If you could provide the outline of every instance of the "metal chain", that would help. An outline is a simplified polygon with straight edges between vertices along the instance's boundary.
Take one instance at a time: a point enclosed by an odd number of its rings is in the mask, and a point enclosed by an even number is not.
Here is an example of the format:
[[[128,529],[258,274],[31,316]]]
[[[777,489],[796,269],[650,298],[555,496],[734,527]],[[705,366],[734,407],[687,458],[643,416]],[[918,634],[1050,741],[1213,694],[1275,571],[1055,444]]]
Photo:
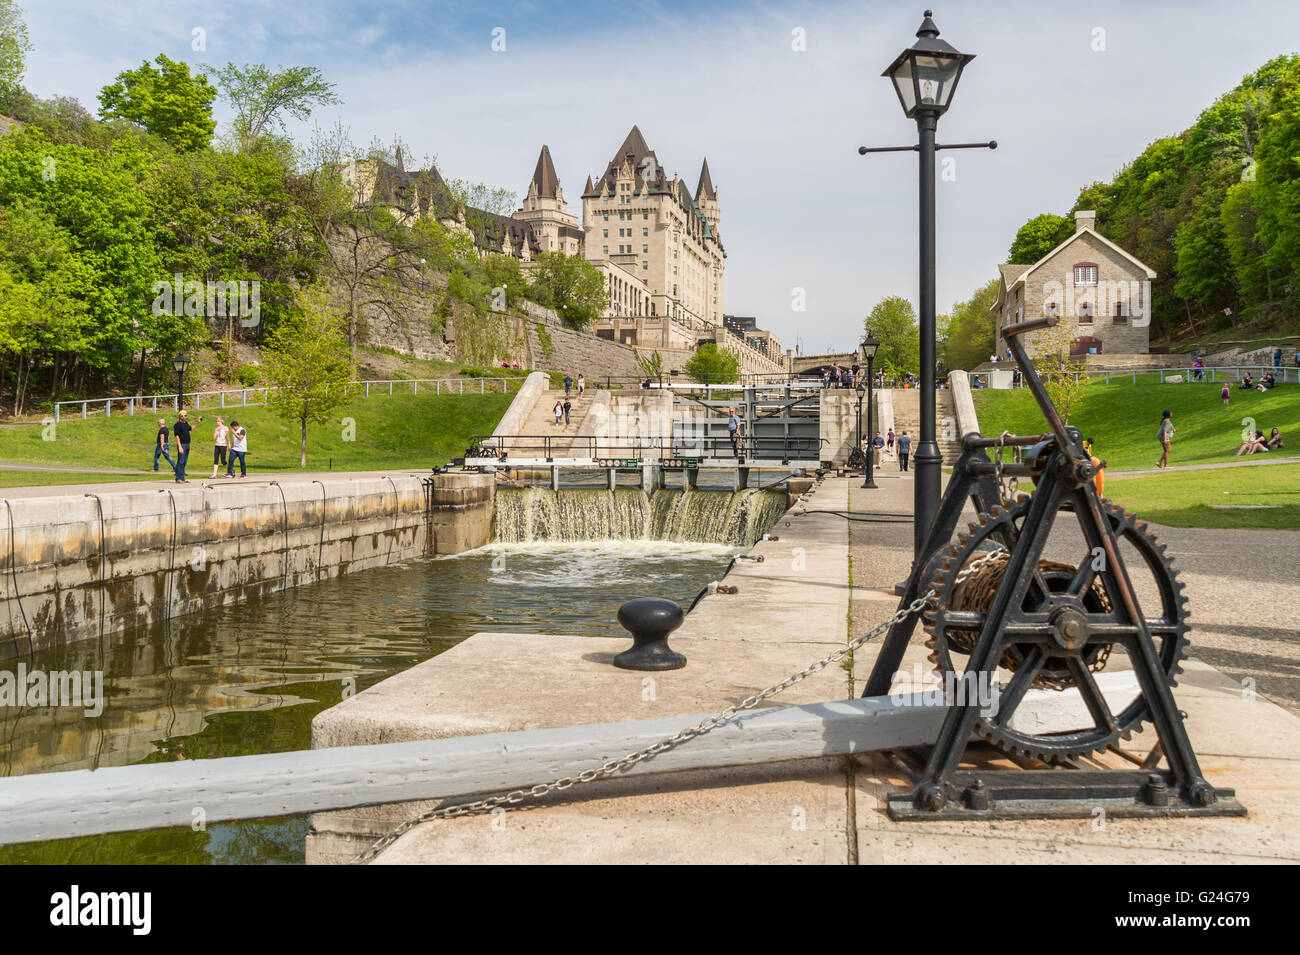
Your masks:
[[[1006,439],[1012,436],[1010,431],[1005,431],[995,440],[995,479],[1003,502],[1008,503],[1013,502],[1019,487],[1019,481],[1017,477],[1003,478],[1003,456]]]
[[[575,777],[561,777],[556,780],[484,799],[426,811],[402,823],[367,849],[350,860],[349,864],[365,864],[375,858],[404,834],[419,825],[429,821],[484,812],[519,803],[529,797],[539,797],[617,774],[644,760],[708,733],[717,727],[837,662],[881,633],[924,609],[928,601],[937,593],[932,589],[870,630],[800,671],[746,699],[643,749],[604,763],[601,767],[584,770]],[[998,546],[959,572],[954,583],[959,583],[1004,551]]]

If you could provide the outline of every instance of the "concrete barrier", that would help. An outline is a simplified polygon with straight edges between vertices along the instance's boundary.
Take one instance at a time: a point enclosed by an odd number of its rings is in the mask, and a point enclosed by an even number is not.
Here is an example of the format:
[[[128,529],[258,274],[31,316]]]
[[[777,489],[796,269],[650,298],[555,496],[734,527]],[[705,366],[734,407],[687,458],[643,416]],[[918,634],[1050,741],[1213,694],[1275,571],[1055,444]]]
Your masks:
[[[226,484],[150,491],[111,491],[96,495],[0,498],[0,655],[12,655],[149,624],[331,576],[382,565],[423,553],[427,532],[424,491],[420,476],[400,476]],[[446,501],[449,512],[456,503],[482,509],[481,501]],[[490,533],[490,491],[486,524]]]
[[[970,386],[969,375],[966,371],[957,370],[949,373],[949,387],[952,395],[959,438],[979,430],[979,423]]]

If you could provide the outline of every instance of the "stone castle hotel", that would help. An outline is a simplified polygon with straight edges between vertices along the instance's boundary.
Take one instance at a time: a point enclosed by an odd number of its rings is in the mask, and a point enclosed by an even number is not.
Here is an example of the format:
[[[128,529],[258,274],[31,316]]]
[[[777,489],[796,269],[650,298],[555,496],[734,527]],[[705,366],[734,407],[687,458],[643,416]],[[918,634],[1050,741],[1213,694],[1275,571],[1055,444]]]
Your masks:
[[[701,342],[712,342],[739,355],[745,373],[781,373],[789,366],[781,344],[771,333],[757,328],[755,318],[725,315],[723,300],[726,253],[719,230],[721,206],[705,158],[693,193],[677,174],[670,177],[635,125],[600,174],[587,178],[581,197],[581,219],[569,212],[548,146],[543,145],[521,207],[509,217],[480,212],[469,217],[480,253],[515,255],[526,266],[542,251],[584,256],[602,273],[610,296],[608,306],[594,328],[597,335],[647,352],[661,351],[667,368],[677,368]],[[464,211],[449,209],[438,170],[404,171],[399,153],[396,166],[376,160],[351,163],[350,174],[358,203],[386,202],[410,215],[433,215],[445,224],[467,226]]]

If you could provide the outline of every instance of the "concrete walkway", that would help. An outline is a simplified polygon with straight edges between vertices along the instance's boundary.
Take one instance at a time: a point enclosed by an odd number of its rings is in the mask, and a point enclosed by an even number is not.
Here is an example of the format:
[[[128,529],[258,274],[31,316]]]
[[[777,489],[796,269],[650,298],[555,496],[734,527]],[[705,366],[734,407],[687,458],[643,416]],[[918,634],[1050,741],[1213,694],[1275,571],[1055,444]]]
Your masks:
[[[393,469],[381,471],[271,472],[250,472],[246,478],[220,476],[216,479],[209,479],[211,463],[207,467],[189,471],[188,484],[178,484],[171,475],[154,480],[126,481],[80,484],[46,485],[11,487],[0,487],[0,499],[8,498],[12,499],[36,497],[78,496],[86,494],[135,493],[147,490],[172,490],[178,493],[202,493],[206,488],[228,484],[254,485],[285,484],[319,481],[332,482],[385,477],[427,477],[432,472],[428,469]]]
[[[1167,468],[1146,468],[1122,470],[1108,468],[1105,473],[1110,476],[1162,473],[1169,471],[1192,471],[1217,469],[1256,465],[1300,463],[1300,457],[1280,457],[1266,453],[1253,455],[1243,455],[1240,460],[1187,465],[1172,465]]]
[[[553,863],[633,862],[890,864],[1015,862],[1151,863],[1300,861],[1300,720],[1199,660],[1191,660],[1176,692],[1205,773],[1218,785],[1233,786],[1251,814],[1245,819],[1111,820],[1100,829],[1090,820],[977,824],[892,822],[883,811],[884,797],[909,785],[883,757],[873,755],[597,782],[510,812],[429,823],[410,831],[376,861],[381,864],[492,862]],[[898,602],[890,590],[910,565],[912,476],[887,469],[877,473],[878,490],[862,491],[857,479],[829,479],[772,529],[781,539],[758,544],[763,564],[739,563],[729,577],[740,593],[706,597],[671,642],[691,660],[684,670],[650,675],[616,670],[608,661],[627,641],[502,634],[478,636],[319,715],[313,725],[315,747],[628,719],[716,710],[788,675],[893,613]],[[1247,589],[1212,551],[1228,539],[1173,535],[1171,548],[1185,557],[1195,619],[1231,617],[1258,594],[1298,605],[1300,587],[1293,583],[1300,532],[1278,532],[1275,572]],[[404,805],[316,815],[308,846],[308,862],[342,862],[377,835],[428,805]],[[852,673],[824,671],[772,701],[778,704],[841,698],[859,692],[876,653],[873,645],[857,653]],[[1298,634],[1270,614],[1276,632],[1256,634],[1251,627],[1222,623],[1223,641],[1248,640],[1262,658]],[[904,671],[925,660],[919,639],[904,658]],[[1147,731],[1126,748],[1145,753],[1155,741]]]

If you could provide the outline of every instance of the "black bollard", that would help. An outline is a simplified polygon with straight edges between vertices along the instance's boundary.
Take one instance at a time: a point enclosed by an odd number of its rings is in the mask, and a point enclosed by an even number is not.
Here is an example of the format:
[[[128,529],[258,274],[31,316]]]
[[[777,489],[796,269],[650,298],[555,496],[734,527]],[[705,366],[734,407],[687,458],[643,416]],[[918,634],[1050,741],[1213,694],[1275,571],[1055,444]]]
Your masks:
[[[688,661],[685,656],[670,650],[667,641],[668,635],[682,624],[685,614],[678,604],[670,600],[655,598],[639,598],[623,603],[618,612],[619,623],[633,634],[633,647],[615,656],[613,663],[620,668],[638,670],[670,670],[684,667]]]

